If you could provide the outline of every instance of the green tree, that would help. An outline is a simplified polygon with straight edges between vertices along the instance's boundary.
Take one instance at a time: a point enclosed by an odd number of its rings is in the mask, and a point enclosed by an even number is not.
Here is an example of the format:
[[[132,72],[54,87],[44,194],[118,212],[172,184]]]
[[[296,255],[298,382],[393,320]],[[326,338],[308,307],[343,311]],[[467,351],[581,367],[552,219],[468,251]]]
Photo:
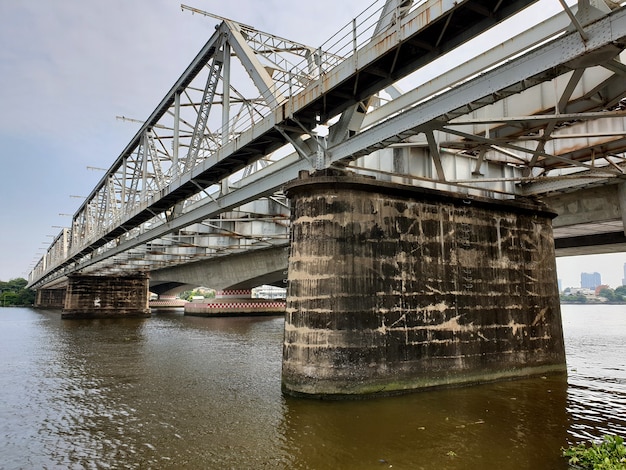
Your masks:
[[[584,295],[580,294],[572,295],[573,294],[569,294],[567,295],[561,295],[560,298],[561,301],[573,303],[586,303],[587,299]]]
[[[575,301],[581,303],[585,303],[587,302],[587,298],[583,295],[581,294],[577,294],[575,297]]]
[[[191,296],[195,294],[192,293],[195,291],[184,291],[179,293],[178,297],[183,300],[190,300]]]
[[[21,289],[18,293],[15,305],[25,306],[29,305],[33,305],[35,302],[36,294],[34,290],[28,289]]]
[[[15,302],[17,298],[17,294],[15,292],[9,291],[4,291],[0,296],[0,306],[5,307],[10,307],[11,305],[15,305]]]
[[[22,278],[16,278],[6,282],[0,281],[0,306],[4,307],[9,306],[18,306],[33,305],[35,298],[35,292],[29,289],[26,289],[27,281]]]
[[[614,293],[613,289],[607,288],[601,289],[598,295],[601,297],[605,298],[609,301],[615,301],[616,299],[615,293]]]
[[[615,435],[604,435],[601,442],[592,442],[590,446],[582,443],[562,450],[563,455],[574,468],[594,470],[621,470],[626,469],[626,448],[622,437]]]

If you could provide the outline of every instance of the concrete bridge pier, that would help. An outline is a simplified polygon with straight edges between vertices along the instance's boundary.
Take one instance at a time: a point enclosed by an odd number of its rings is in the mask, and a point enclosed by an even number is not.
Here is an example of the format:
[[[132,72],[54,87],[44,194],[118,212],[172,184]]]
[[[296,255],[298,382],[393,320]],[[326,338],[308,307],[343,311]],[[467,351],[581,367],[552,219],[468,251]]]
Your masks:
[[[57,289],[40,289],[36,291],[35,307],[40,308],[51,308],[62,309],[65,304],[66,288],[59,288]]]
[[[551,220],[554,214],[542,205],[529,201],[498,201],[382,182],[367,178],[327,171],[303,175],[285,188],[292,204],[292,227],[283,358],[282,385],[286,394],[316,397],[342,397],[398,393],[425,388],[467,384],[566,371]]]
[[[131,275],[117,276],[99,276],[75,274],[68,276],[68,285],[62,317],[67,319],[84,318],[138,317],[146,317],[150,316],[149,302],[148,277],[147,273],[136,273]]]

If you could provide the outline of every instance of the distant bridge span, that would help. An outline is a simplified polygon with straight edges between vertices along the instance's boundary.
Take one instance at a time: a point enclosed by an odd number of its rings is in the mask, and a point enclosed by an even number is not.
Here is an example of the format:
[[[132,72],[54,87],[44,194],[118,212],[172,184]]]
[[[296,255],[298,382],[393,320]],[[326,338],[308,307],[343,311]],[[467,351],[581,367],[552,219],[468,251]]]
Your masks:
[[[186,286],[194,288],[200,286],[209,286],[216,290],[223,290],[250,289],[263,285],[274,285],[280,287],[286,287],[288,254],[289,245],[285,243],[274,247],[256,250],[250,252],[231,255],[183,265],[175,266],[151,272],[150,281],[150,291],[159,294],[163,294],[180,292]]]

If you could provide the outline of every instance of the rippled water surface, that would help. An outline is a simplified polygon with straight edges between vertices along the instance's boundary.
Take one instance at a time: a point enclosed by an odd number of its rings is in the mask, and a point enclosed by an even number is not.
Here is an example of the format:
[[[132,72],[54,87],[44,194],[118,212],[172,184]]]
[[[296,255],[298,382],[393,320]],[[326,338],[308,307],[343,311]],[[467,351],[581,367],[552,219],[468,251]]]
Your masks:
[[[62,468],[207,469],[567,469],[559,448],[608,433],[626,435],[626,306],[567,306],[562,307],[568,362],[568,377],[556,376],[421,393],[383,399],[343,402],[324,402],[282,397],[280,389],[282,318],[220,319],[185,317],[179,313],[156,313],[149,319],[61,321],[59,312],[11,308],[0,309],[0,469]]]

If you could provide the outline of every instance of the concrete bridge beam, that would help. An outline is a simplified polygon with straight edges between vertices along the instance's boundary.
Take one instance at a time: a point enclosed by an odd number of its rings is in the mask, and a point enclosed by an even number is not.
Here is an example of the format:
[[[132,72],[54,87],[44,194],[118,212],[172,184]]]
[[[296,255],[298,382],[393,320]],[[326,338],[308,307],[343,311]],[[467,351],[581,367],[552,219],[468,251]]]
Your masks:
[[[554,215],[545,206],[530,202],[496,201],[328,172],[288,184],[286,189],[292,205],[292,235],[283,356],[283,389],[287,394],[322,397],[340,397],[377,394],[391,394],[426,388],[465,384],[566,371],[551,220]]]
[[[553,223],[556,251],[558,256],[566,256],[599,253],[622,252],[626,247],[626,183],[619,183],[585,188],[580,188],[575,191],[557,194],[543,198],[544,202],[558,214]]]
[[[286,277],[288,250],[287,242],[270,248],[251,250],[242,253],[219,257],[193,263],[156,270],[151,272],[150,280],[154,283],[175,282],[185,285],[204,286],[218,290],[237,289],[249,289],[265,284],[282,284]]]

